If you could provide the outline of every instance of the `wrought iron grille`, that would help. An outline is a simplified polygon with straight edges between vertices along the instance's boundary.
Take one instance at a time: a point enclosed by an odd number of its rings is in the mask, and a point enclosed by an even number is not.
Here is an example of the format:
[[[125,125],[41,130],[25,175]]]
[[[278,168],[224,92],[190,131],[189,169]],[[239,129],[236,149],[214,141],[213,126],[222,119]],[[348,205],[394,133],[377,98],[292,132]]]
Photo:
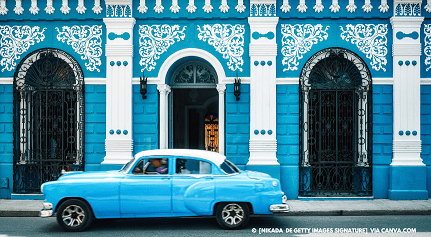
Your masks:
[[[372,195],[371,169],[372,147],[372,133],[371,129],[372,115],[372,85],[371,76],[367,66],[356,54],[341,48],[330,48],[321,51],[312,56],[305,65],[301,73],[300,84],[300,185],[299,195],[304,196],[365,196]]]
[[[71,171],[83,170],[84,160],[83,154],[84,150],[84,87],[82,70],[77,62],[68,54],[58,49],[45,48],[33,52],[21,61],[14,75],[14,193],[40,193],[40,185],[45,182],[55,180],[60,176],[62,170]]]

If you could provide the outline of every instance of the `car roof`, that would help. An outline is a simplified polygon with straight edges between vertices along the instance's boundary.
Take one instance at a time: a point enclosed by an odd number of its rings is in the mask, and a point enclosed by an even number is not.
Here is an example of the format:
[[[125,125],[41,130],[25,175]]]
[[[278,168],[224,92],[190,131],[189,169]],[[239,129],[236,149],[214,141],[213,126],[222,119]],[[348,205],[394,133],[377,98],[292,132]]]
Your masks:
[[[191,157],[198,158],[210,161],[219,166],[225,161],[226,157],[216,152],[207,151],[203,150],[185,149],[157,149],[153,150],[150,150],[142,151],[138,153],[135,155],[135,159],[146,156],[174,156]]]

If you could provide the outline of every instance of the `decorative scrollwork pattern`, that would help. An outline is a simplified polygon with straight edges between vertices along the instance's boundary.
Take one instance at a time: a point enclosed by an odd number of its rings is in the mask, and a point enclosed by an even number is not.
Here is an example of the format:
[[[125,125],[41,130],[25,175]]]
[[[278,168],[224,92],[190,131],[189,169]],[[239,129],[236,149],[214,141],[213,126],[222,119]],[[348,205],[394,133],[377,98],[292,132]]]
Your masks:
[[[240,67],[245,63],[242,57],[244,52],[244,36],[245,30],[244,25],[240,25],[238,24],[234,25],[226,24],[215,24],[213,25],[208,25],[198,26],[197,28],[200,33],[198,35],[199,40],[206,42],[208,39],[208,44],[214,46],[217,52],[221,53],[224,59],[228,59],[229,60],[227,64],[229,69],[233,71],[237,70],[241,71],[244,70]]]
[[[102,41],[101,37],[102,33],[102,26],[92,26],[85,25],[81,26],[71,26],[73,27],[63,26],[61,32],[58,27],[54,28],[58,31],[57,40],[72,46],[75,52],[81,55],[81,60],[88,60],[89,62],[85,64],[87,70],[92,71],[96,70],[100,73],[100,69],[96,67],[101,65],[101,57],[103,52],[101,45]]]
[[[386,34],[388,33],[387,24],[360,24],[354,25],[348,24],[345,31],[343,27],[344,26],[340,26],[341,32],[341,38],[346,41],[356,45],[361,52],[365,54],[367,58],[372,60],[371,64],[373,69],[377,71],[381,70],[386,71],[384,67],[387,63],[386,55],[388,51],[387,48],[387,39]]]
[[[155,69],[156,64],[156,60],[160,58],[160,55],[167,51],[167,49],[175,43],[185,39],[185,35],[184,31],[186,30],[186,26],[181,27],[178,25],[173,25],[173,26],[165,24],[166,25],[139,25],[139,36],[140,34],[139,43],[139,53],[141,57],[140,65],[145,67],[141,71],[147,70],[148,71]]]
[[[426,57],[425,59],[426,71],[429,71],[431,68],[431,24],[424,24],[424,32],[425,36],[424,41],[424,53]]]
[[[281,24],[282,42],[282,47],[281,52],[283,56],[282,64],[288,66],[282,70],[285,71],[292,70],[290,71],[298,70],[298,66],[299,64],[298,60],[303,58],[303,55],[311,50],[312,46],[317,43],[327,39],[328,35],[327,31],[329,28],[329,26],[323,27],[320,23],[314,26],[310,24],[297,24],[293,25],[287,24]]]
[[[100,58],[102,55],[102,26],[95,26],[71,26],[73,27],[63,26],[62,31],[57,27],[54,28],[58,31],[57,40],[72,46],[73,50],[80,55],[82,60],[88,60],[89,62],[84,64],[90,72],[96,70],[100,73],[100,69],[96,67],[102,65]]]
[[[16,64],[16,60],[20,59],[20,55],[28,51],[31,45],[34,45],[35,43],[39,43],[45,39],[44,30],[45,32],[46,28],[41,29],[37,26],[31,27],[27,25],[21,26],[10,26],[6,25],[2,26],[0,24],[0,55],[2,58],[0,62],[0,65],[3,66],[2,73],[4,70],[11,71],[15,68]]]

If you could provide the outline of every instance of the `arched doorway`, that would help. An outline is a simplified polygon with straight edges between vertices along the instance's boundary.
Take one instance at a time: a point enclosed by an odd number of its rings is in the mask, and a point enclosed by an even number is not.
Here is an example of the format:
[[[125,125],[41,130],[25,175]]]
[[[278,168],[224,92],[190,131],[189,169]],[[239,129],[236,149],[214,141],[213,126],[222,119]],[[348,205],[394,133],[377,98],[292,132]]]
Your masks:
[[[83,170],[84,158],[84,87],[83,74],[79,65],[73,57],[61,50],[49,48],[45,48],[35,51],[24,58],[18,66],[14,76],[13,86],[14,92],[14,193],[38,193],[43,182],[55,180],[61,175],[62,170],[71,171]]]
[[[218,79],[217,75],[212,67],[201,61],[192,60],[182,64],[175,70],[170,81],[171,92],[170,94],[169,129],[170,133],[169,148],[177,148],[196,149],[216,151],[218,152],[219,148],[218,129],[218,113],[219,94],[216,88]]]
[[[364,61],[354,53],[342,48],[330,48],[318,52],[307,61],[301,73],[300,82],[300,121],[301,125],[300,132],[300,185],[299,196],[367,196],[372,195],[371,177],[372,137],[371,125],[372,119],[372,84],[371,75]]]

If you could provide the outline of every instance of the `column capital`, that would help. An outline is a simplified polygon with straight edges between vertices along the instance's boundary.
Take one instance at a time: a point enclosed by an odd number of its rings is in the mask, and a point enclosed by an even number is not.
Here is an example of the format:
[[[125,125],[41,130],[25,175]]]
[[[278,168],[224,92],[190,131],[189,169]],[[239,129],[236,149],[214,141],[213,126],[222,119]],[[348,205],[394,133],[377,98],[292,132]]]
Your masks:
[[[161,95],[168,95],[171,91],[171,87],[169,85],[165,84],[158,84],[157,87],[157,89]]]
[[[217,90],[219,94],[224,94],[226,90],[226,85],[224,84],[217,84]]]

